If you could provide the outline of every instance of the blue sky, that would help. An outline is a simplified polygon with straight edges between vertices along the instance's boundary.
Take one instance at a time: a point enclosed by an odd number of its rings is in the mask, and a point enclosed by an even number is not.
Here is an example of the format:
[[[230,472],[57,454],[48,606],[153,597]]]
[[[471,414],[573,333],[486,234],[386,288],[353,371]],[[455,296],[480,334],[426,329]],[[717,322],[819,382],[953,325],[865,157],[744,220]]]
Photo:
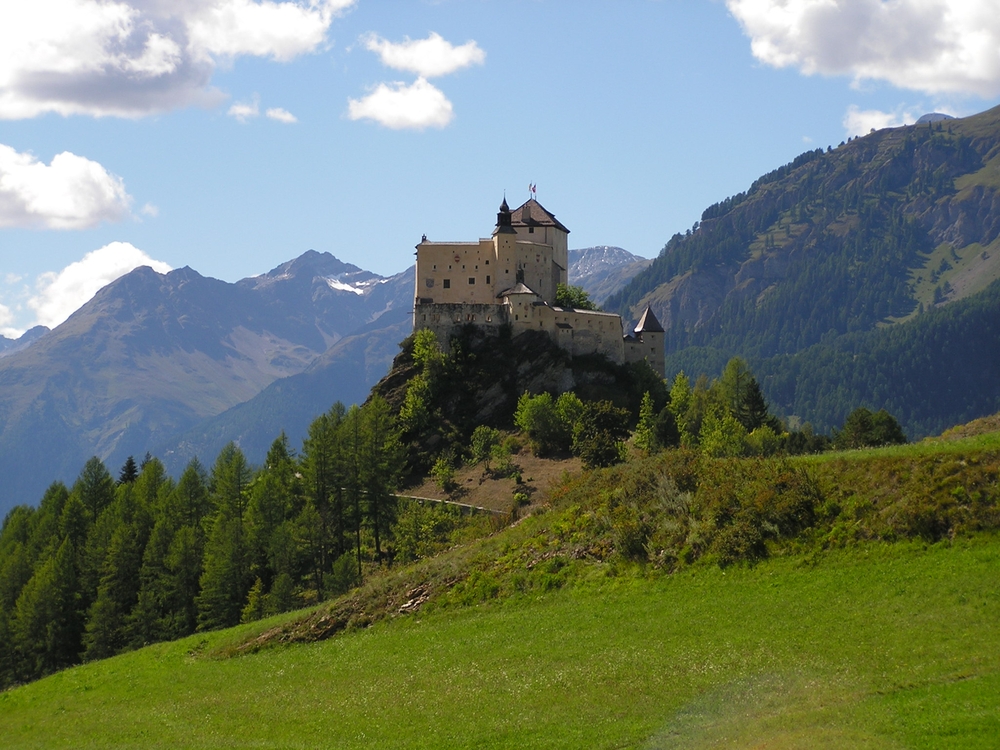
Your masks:
[[[627,0],[616,1],[492,0],[37,0],[0,4],[0,333],[12,336],[36,323],[57,324],[108,281],[142,263],[162,271],[187,265],[228,282],[263,272],[312,248],[385,275],[406,269],[422,233],[439,240],[470,240],[490,233],[504,190],[513,206],[526,199],[528,182],[537,183],[537,198],[571,229],[570,247],[613,244],[648,258],[700,218],[702,210],[807,149],[830,146],[871,128],[904,124],[931,110],[966,116],[1000,103],[1000,21],[993,0]]]

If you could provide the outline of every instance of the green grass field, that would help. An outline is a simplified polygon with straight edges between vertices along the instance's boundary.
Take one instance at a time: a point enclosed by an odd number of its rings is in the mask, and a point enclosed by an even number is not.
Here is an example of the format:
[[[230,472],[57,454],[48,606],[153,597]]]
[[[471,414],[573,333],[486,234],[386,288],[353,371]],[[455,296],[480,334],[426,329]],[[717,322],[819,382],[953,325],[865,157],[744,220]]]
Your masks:
[[[873,543],[836,551],[771,559],[752,567],[695,566],[670,576],[652,576],[639,567],[595,563],[574,586],[561,590],[400,617],[318,643],[279,647],[229,659],[214,656],[274,621],[151,647],[122,656],[72,669],[0,695],[0,735],[4,748],[167,747],[269,747],[864,748],[996,748],[1000,742],[1000,537],[984,534],[950,543]]]

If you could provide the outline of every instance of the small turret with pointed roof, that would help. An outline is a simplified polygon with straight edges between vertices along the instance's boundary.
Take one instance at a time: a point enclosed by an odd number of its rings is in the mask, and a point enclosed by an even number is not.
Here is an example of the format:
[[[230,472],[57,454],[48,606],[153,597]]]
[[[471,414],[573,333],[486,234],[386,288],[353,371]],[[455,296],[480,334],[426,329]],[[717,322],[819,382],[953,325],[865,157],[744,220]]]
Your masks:
[[[497,232],[506,233],[516,233],[512,226],[512,218],[510,209],[504,196],[497,215]]]
[[[634,330],[635,334],[640,334],[644,332],[661,333],[665,331],[653,313],[650,306],[648,304],[645,310],[636,326]]]

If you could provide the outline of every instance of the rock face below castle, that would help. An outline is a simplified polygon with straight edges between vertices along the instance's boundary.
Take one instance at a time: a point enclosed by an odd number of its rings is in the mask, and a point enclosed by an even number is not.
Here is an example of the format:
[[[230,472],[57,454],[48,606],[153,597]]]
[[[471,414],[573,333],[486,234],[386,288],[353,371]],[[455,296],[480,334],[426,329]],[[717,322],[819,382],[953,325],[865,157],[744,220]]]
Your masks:
[[[425,237],[417,247],[414,329],[430,328],[445,344],[458,329],[470,323],[489,332],[509,325],[515,333],[527,330],[543,331],[571,355],[602,354],[615,363],[647,360],[657,373],[664,375],[663,329],[648,308],[632,334],[623,336],[622,320],[618,314],[556,307],[557,286],[568,282],[568,229],[534,199],[530,200],[512,212],[504,199],[497,216],[497,223],[491,237],[472,242],[431,242]]]

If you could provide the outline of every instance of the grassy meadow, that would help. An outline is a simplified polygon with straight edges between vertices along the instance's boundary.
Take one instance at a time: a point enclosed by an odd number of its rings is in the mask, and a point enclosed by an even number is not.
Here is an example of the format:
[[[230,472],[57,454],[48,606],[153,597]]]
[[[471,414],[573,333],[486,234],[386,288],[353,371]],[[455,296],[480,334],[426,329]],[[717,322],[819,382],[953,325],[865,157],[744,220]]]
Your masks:
[[[984,421],[914,445],[788,459],[705,459],[692,452],[672,451],[563,480],[516,523],[488,534],[487,527],[442,554],[383,571],[341,599],[232,629],[202,634],[75,667],[0,694],[0,744],[5,748],[772,748],[997,748],[1000,742],[1000,434]]]
[[[572,588],[397,618],[321,642],[274,647],[240,657],[220,658],[229,646],[273,625],[272,621],[168,643],[72,669],[0,695],[0,733],[5,748],[118,747],[305,747],[876,748],[995,748],[1000,731],[1000,541],[992,534],[949,543],[876,543],[814,556],[774,558],[752,567],[693,567],[669,576],[650,576],[640,567],[597,565]]]

